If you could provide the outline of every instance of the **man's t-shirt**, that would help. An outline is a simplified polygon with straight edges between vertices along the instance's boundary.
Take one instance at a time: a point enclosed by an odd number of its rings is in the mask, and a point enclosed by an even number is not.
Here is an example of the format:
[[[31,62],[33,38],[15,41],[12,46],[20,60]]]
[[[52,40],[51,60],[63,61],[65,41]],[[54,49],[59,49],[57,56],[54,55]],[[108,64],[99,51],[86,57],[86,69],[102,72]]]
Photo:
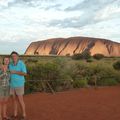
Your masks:
[[[23,76],[16,74],[11,74],[10,77],[10,87],[14,88],[19,87],[24,87],[25,80],[24,76]],[[22,60],[18,60],[17,64],[15,66],[13,62],[9,64],[9,70],[11,71],[14,70],[12,71],[17,71],[27,73],[25,64],[24,64]]]

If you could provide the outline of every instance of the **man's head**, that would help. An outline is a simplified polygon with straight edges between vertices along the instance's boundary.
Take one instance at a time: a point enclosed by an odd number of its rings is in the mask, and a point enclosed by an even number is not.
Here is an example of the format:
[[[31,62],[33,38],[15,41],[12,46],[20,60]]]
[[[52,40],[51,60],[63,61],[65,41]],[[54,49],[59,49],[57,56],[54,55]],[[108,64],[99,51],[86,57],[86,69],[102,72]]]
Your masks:
[[[19,58],[19,54],[17,52],[13,51],[10,56],[12,57],[13,61],[13,62],[17,62]]]

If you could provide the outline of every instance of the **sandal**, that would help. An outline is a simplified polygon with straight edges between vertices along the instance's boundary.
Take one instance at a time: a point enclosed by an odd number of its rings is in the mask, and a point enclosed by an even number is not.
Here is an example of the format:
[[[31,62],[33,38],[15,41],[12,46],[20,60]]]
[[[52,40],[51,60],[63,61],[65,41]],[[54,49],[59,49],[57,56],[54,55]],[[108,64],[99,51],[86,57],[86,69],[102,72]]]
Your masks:
[[[15,120],[19,117],[17,116],[11,116],[11,119],[13,120]]]
[[[21,117],[21,119],[19,120],[26,120],[26,117]]]
[[[3,117],[3,120],[9,120],[11,119],[7,117]]]

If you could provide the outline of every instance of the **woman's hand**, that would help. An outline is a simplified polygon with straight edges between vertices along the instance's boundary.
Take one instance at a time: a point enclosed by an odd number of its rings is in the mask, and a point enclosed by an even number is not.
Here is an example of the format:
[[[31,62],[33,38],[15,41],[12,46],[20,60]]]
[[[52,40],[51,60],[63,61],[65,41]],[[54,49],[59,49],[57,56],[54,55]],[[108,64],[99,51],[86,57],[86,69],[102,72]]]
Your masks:
[[[9,72],[12,74],[16,74],[16,71],[13,70]]]

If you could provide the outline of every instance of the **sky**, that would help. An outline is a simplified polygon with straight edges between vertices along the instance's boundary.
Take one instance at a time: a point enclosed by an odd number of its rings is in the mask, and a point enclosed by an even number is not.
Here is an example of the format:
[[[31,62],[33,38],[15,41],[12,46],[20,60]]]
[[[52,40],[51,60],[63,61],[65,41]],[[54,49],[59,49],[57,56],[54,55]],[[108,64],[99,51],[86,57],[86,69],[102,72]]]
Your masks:
[[[80,36],[93,37],[109,39],[113,41],[120,42],[120,0],[0,0],[0,54],[9,54],[13,51],[16,51],[20,53],[20,54],[24,54],[25,51],[31,42],[43,40],[51,38],[58,38],[56,37],[65,38],[75,36]]]

